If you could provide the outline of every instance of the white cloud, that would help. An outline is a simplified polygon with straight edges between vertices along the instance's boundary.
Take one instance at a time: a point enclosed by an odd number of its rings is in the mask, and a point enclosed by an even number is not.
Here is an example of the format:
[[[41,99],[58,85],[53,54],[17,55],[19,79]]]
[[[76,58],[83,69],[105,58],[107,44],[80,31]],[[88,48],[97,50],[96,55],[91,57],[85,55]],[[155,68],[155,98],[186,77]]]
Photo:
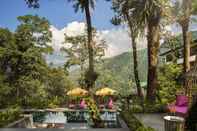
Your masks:
[[[126,52],[131,51],[132,47],[131,47],[132,45],[131,40],[129,36],[129,34],[127,30],[128,29],[122,28],[118,28],[120,29],[115,29],[100,31],[100,33],[101,37],[105,40],[108,46],[108,48],[106,52],[106,57],[110,57],[118,55],[124,52]],[[139,38],[136,40],[137,46],[137,48],[138,50],[146,48],[147,44],[146,43],[146,39],[144,38]]]
[[[50,29],[52,33],[52,42],[51,44],[55,51],[59,51],[60,48],[66,45],[63,44],[65,35],[66,33],[69,36],[75,36],[80,34],[84,32],[85,26],[85,24],[81,22],[75,22],[77,21],[70,23],[65,27],[59,30],[54,26],[52,24]]]
[[[122,53],[125,52],[129,51],[130,47],[130,40],[128,36],[128,32],[124,29],[113,29],[109,30],[99,31],[100,36],[105,40],[107,45],[108,45],[108,47],[105,53],[106,55],[106,57],[111,57]]]
[[[104,30],[100,30],[97,35],[98,35],[103,39],[105,40],[108,47],[106,51],[105,52],[105,57],[110,57],[115,56],[127,51],[131,50],[131,44],[127,29],[121,28],[115,28],[117,29]],[[61,47],[65,46],[65,44],[63,44],[64,40],[64,35],[65,33],[70,36],[75,36],[84,33],[85,28],[85,24],[84,23],[75,21],[70,23],[65,27],[61,29],[57,29],[55,26],[51,26],[52,36],[52,43],[49,44],[54,48],[56,56],[47,57],[48,61],[58,63],[56,62],[60,63],[64,56],[65,55],[56,55],[59,53],[63,53],[59,51]],[[138,49],[145,48],[146,46],[145,39],[140,38],[140,39],[137,40],[138,45]],[[53,60],[54,59],[56,60]]]

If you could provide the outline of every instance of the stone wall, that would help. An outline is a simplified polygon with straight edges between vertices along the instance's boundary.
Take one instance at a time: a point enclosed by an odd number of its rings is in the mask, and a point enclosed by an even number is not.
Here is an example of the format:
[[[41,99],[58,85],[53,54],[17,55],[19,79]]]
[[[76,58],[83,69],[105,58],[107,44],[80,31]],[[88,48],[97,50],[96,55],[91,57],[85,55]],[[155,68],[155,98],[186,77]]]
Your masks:
[[[14,122],[9,124],[9,125],[6,126],[6,128],[33,128],[33,119],[32,115],[22,115],[24,116],[20,119]]]

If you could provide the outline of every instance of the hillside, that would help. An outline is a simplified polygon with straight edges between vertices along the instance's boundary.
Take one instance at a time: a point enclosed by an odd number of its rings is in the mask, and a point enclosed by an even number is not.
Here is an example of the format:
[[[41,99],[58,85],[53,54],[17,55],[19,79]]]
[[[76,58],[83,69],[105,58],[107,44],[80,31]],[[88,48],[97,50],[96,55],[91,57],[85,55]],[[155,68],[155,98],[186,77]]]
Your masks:
[[[111,58],[105,59],[103,60],[105,61],[97,65],[97,71],[99,74],[99,76],[96,82],[96,87],[107,86],[108,86],[115,89],[120,91],[124,95],[130,93],[128,92],[133,90],[131,89],[128,90],[129,87],[133,87],[135,86],[134,83],[133,62],[132,63],[133,59],[131,52],[126,52],[124,53],[119,55]],[[139,74],[141,81],[146,81],[147,75],[147,50],[145,49],[143,50],[139,50],[138,53],[139,70]],[[70,78],[76,82],[79,77],[79,70],[75,70],[70,73]]]

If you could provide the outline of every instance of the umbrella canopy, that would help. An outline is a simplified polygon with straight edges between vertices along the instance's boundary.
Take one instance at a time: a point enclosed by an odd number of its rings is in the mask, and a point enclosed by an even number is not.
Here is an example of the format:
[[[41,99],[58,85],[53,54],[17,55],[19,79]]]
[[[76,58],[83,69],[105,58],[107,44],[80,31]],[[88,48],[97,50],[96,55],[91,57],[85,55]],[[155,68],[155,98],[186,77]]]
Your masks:
[[[101,89],[97,91],[96,90],[96,95],[101,96],[106,96],[115,95],[116,91],[112,89],[106,87]]]
[[[88,95],[88,91],[84,89],[80,88],[75,88],[67,92],[67,95],[72,96],[87,96]]]

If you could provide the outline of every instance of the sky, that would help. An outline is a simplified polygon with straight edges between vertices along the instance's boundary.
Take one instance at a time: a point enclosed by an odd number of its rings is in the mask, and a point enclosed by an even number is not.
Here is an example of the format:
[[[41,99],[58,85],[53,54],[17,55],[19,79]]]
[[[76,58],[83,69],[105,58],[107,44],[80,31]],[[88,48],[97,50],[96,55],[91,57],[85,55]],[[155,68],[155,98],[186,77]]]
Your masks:
[[[75,13],[72,7],[72,3],[68,3],[67,0],[40,0],[40,9],[31,9],[25,4],[25,0],[1,0],[0,11],[0,27],[5,28],[9,28],[12,32],[16,29],[18,24],[17,17],[20,16],[29,14],[36,15],[43,17],[46,17],[49,21],[51,25],[50,29],[53,35],[51,45],[54,49],[54,54],[46,57],[48,62],[52,62],[56,65],[63,65],[66,59],[64,53],[60,52],[60,48],[64,46],[63,41],[64,43],[64,34],[70,34],[74,36],[83,32],[85,27],[85,19],[84,14],[79,9],[79,13]],[[124,27],[116,27],[111,24],[110,21],[114,14],[111,8],[111,3],[104,0],[97,0],[95,8],[96,9],[91,11],[92,19],[92,23],[99,33],[100,37],[105,40],[108,47],[105,52],[105,57],[112,57],[131,50],[131,42],[128,33],[128,29]],[[138,49],[142,49],[146,48],[146,40],[142,38],[138,40]],[[180,28],[176,26],[172,27],[168,27],[168,29],[174,32],[180,32]],[[191,24],[190,30],[197,30],[197,24]]]
[[[85,20],[84,13],[79,12],[75,13],[72,7],[72,3],[68,3],[67,0],[40,0],[40,9],[31,9],[27,7],[24,0],[1,0],[0,11],[0,27],[7,28],[13,31],[15,30],[18,24],[17,17],[22,15],[31,14],[35,15],[36,14],[42,17],[46,17],[49,21],[51,25],[51,29],[53,36],[51,44],[54,49],[54,54],[47,56],[48,62],[52,62],[57,65],[61,65],[65,62],[65,57],[60,50],[63,45],[64,38],[64,34],[71,34],[75,35],[84,31],[84,24]],[[105,57],[111,57],[129,51],[130,47],[131,47],[130,40],[127,29],[120,27],[116,27],[112,25],[110,21],[114,14],[111,8],[111,3],[104,0],[97,0],[95,10],[91,12],[92,18],[92,22],[93,26],[97,29],[101,37],[105,40],[108,47],[105,53]]]
[[[51,23],[53,25],[59,29],[63,28],[64,27],[69,23],[75,21],[83,22],[85,20],[84,17],[83,12],[82,14],[80,10],[78,13],[75,13],[73,8],[72,7],[72,3],[68,3],[67,0],[40,0],[40,8],[38,9],[31,9],[27,7],[24,0],[1,0],[0,11],[0,26],[4,27],[8,27],[9,29],[14,30],[18,24],[16,17],[19,16],[27,14],[37,14],[40,16],[46,17]],[[114,27],[110,22],[111,17],[112,19],[113,13],[111,9],[111,3],[103,0],[97,0],[95,8],[95,10],[91,12],[92,16],[92,20],[93,26],[94,26],[98,29],[107,29],[114,28]]]

